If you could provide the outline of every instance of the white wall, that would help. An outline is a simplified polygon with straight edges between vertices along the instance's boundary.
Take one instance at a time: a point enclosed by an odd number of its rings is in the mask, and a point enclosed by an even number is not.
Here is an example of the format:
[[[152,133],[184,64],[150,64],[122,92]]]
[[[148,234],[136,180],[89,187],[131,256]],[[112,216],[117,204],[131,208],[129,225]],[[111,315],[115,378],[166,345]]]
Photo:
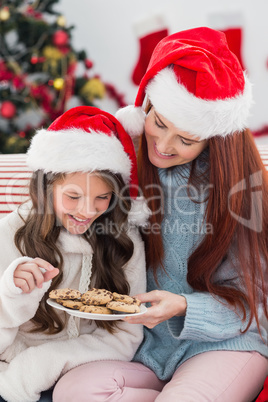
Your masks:
[[[68,26],[73,24],[75,27],[72,32],[72,42],[76,50],[86,50],[90,59],[95,63],[92,73],[100,74],[103,81],[113,84],[119,92],[125,94],[125,100],[129,103],[134,103],[137,88],[131,81],[131,73],[135,66],[139,56],[139,42],[134,30],[134,26],[136,22],[161,12],[170,33],[189,28],[206,25],[212,27],[212,16],[216,14],[221,15],[226,14],[238,14],[241,18],[241,26],[243,30],[243,38],[242,57],[250,78],[254,85],[253,92],[255,102],[249,124],[252,130],[260,129],[264,125],[268,124],[268,103],[267,98],[268,94],[268,26],[267,22],[268,0],[117,0],[61,0],[55,8],[65,16]],[[112,113],[113,106],[102,104],[103,108]]]

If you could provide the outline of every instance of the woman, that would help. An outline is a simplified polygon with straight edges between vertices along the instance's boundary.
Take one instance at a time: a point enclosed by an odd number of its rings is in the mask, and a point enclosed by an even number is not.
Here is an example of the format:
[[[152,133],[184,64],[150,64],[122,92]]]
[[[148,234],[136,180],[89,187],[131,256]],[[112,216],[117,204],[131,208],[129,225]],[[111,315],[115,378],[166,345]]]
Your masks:
[[[130,107],[118,112],[117,117],[132,135],[142,132],[138,161],[141,187],[153,212],[150,221],[151,225],[144,232],[147,262],[147,293],[137,295],[141,301],[148,304],[148,310],[143,316],[125,318],[128,323],[145,325],[144,339],[131,363],[91,363],[73,370],[60,380],[54,393],[56,402],[72,400],[65,397],[77,379],[82,401],[98,400],[121,401],[193,401],[242,402],[251,401],[260,391],[268,370],[267,325],[267,302],[268,226],[267,175],[247,125],[247,119],[251,102],[251,86],[236,57],[230,51],[223,33],[205,27],[182,31],[165,38],[156,46],[146,73],[141,82],[134,107]],[[63,398],[58,397],[65,385],[67,389]],[[147,101],[144,113],[141,107],[145,97]]]

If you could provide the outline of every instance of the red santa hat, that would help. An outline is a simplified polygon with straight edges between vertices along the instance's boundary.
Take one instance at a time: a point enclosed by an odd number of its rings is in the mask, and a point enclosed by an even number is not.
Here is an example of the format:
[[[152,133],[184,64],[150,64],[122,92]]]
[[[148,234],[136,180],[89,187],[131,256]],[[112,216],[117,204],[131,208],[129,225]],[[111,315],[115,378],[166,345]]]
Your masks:
[[[146,72],[140,84],[134,106],[128,106],[118,111],[115,115],[129,134],[133,136],[141,134],[144,128],[145,114],[142,107],[146,96],[158,112],[172,123],[179,129],[188,133],[202,140],[218,135],[223,136],[242,130],[247,127],[247,120],[252,102],[252,96],[251,85],[236,56],[230,51],[224,33],[205,27],[200,27],[179,32],[166,37],[160,41],[155,48]]]
[[[79,106],[69,110],[59,117],[50,125],[48,129],[42,129],[37,132],[32,139],[31,144],[27,152],[27,161],[28,165],[33,171],[42,170],[46,173],[50,172],[57,173],[87,172],[94,171],[109,170],[114,173],[120,173],[125,183],[129,185],[131,197],[136,200],[138,192],[138,182],[136,158],[135,151],[132,140],[121,125],[114,116],[95,107],[83,106]]]

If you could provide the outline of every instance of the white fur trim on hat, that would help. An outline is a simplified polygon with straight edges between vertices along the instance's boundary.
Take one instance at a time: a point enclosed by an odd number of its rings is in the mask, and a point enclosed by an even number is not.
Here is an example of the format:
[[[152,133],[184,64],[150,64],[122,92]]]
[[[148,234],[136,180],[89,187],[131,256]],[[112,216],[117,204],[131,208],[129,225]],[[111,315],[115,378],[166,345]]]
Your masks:
[[[117,119],[122,125],[129,135],[133,138],[142,134],[143,133],[146,115],[142,107],[135,107],[134,105],[130,105],[120,109],[116,112],[115,116]]]
[[[212,100],[205,100],[195,96],[191,93],[181,84],[179,84],[176,76],[172,68],[167,67],[159,72],[147,85],[146,92],[152,104],[156,110],[179,129],[192,135],[202,140],[207,139],[216,135],[225,136],[244,129],[247,127],[247,120],[252,102],[252,86],[245,75],[245,85],[243,93],[232,98]]]
[[[80,129],[74,128],[65,130],[53,131],[42,129],[33,137],[27,153],[27,162],[29,167],[34,171],[41,169],[46,173],[50,172],[57,173],[69,173],[81,171],[88,172],[98,170],[109,170],[115,173],[120,173],[126,185],[130,180],[131,162],[120,141],[114,136],[98,132],[87,132]]]

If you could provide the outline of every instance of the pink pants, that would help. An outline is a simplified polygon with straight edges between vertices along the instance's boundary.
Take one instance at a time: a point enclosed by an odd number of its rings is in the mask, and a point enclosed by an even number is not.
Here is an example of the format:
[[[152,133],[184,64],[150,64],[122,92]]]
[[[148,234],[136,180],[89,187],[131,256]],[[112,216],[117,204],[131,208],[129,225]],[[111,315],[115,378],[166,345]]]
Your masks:
[[[119,401],[130,402],[212,402],[251,402],[260,391],[268,372],[268,360],[256,352],[211,351],[197,355],[181,365],[174,374],[171,380],[167,383],[159,380],[151,370],[139,363],[115,361],[102,361],[89,363],[78,367],[70,371],[60,379],[54,390],[53,397],[53,402],[109,402]]]

